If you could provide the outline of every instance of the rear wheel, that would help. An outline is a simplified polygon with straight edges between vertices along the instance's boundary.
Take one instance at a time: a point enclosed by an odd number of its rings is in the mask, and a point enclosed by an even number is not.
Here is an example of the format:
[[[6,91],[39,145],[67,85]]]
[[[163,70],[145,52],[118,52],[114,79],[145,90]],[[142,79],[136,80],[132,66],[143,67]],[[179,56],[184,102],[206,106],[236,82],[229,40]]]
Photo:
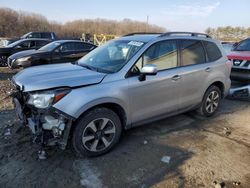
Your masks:
[[[199,114],[204,116],[209,117],[215,114],[218,109],[220,105],[221,99],[221,91],[217,86],[213,85],[207,89],[207,90],[203,98],[202,104],[198,110],[198,112]]]
[[[117,114],[111,110],[106,108],[97,108],[88,112],[79,120],[73,133],[72,144],[75,151],[79,154],[83,156],[97,156],[105,153],[112,149],[119,140],[121,133],[122,129],[121,122]]]

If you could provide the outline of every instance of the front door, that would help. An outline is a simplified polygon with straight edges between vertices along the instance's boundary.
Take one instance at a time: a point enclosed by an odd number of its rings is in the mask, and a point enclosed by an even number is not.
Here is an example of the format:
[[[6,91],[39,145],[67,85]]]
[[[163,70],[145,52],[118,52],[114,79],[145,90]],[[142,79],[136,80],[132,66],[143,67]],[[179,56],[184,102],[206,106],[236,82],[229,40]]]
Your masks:
[[[180,81],[178,75],[178,54],[177,45],[176,41],[172,40],[166,40],[154,44],[150,47],[148,49],[137,62],[131,70],[132,76],[128,78],[129,85],[130,103],[130,111],[133,123],[138,123],[141,121],[167,114],[177,112],[179,105],[179,99]],[[145,64],[155,64],[158,69],[157,75],[153,76],[146,76],[146,81],[139,81],[137,74]]]

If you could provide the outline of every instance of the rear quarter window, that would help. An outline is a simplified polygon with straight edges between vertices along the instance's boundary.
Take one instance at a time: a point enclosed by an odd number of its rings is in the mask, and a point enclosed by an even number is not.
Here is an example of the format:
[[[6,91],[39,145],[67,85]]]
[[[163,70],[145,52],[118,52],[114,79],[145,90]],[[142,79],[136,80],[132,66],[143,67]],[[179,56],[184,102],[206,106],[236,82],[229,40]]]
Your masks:
[[[221,58],[222,56],[221,52],[217,45],[215,43],[206,41],[203,41],[203,43],[207,53],[209,63],[210,62],[215,61]]]

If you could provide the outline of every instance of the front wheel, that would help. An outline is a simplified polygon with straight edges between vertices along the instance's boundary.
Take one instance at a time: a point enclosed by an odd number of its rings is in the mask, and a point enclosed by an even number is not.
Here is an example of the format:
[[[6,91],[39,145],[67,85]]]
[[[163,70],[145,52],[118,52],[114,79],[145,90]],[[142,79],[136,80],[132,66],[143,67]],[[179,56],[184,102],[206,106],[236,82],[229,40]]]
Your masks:
[[[204,116],[209,117],[215,114],[218,109],[220,105],[221,99],[221,91],[217,86],[211,85],[207,90],[203,98],[202,104],[198,110],[198,112],[199,114]]]
[[[122,128],[120,119],[116,113],[109,109],[105,108],[97,108],[88,112],[76,123],[75,128],[73,133],[72,144],[75,151],[82,156],[97,156],[103,154],[107,152],[114,147],[117,142],[118,142],[121,135]]]

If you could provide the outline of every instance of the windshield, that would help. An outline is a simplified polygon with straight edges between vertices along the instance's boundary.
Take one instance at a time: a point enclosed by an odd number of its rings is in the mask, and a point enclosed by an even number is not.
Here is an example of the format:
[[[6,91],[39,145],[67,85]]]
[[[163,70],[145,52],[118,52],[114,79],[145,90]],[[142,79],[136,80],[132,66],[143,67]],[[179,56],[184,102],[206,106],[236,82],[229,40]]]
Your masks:
[[[222,44],[222,45],[226,53],[227,54],[228,54],[232,51],[233,47],[233,43],[226,43]]]
[[[97,48],[79,60],[78,63],[81,66],[92,68],[98,71],[98,70],[103,72],[114,73],[119,71],[135,54],[144,44],[143,42],[133,41],[119,40],[115,40],[107,43]]]
[[[245,40],[239,43],[239,45],[233,50],[238,51],[250,51],[250,39],[246,39],[248,40]]]
[[[54,41],[56,42],[52,42],[44,46],[37,50],[46,51],[51,51],[58,47],[61,43]]]
[[[23,40],[20,40],[16,41],[12,43],[7,45],[7,47],[14,47],[20,44]]]

